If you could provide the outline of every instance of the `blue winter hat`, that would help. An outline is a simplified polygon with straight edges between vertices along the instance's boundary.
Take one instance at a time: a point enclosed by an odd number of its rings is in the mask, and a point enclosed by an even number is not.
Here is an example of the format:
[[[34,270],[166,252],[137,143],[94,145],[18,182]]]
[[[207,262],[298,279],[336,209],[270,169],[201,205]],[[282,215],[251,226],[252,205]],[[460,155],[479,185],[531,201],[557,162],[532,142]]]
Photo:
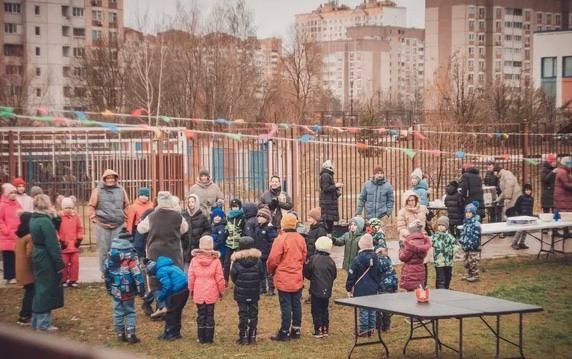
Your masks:
[[[140,187],[138,191],[138,196],[145,196],[149,198],[150,198],[150,189],[146,187]]]
[[[212,209],[211,215],[211,219],[213,219],[218,216],[224,219],[226,215],[222,208],[218,207],[216,207]]]
[[[477,213],[478,208],[478,204],[476,205],[473,203],[469,203],[465,208],[465,212],[469,212],[473,214],[474,215],[478,214]]]

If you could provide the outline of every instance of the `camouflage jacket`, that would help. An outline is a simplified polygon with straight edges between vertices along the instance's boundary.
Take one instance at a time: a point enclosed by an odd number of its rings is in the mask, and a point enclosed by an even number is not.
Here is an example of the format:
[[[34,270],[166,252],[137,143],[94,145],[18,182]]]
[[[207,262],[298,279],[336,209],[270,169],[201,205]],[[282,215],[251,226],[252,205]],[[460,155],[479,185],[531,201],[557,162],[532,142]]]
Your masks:
[[[455,253],[458,249],[457,241],[454,236],[447,232],[435,232],[432,236],[433,255],[434,263],[435,267],[449,267],[453,266],[453,262]]]

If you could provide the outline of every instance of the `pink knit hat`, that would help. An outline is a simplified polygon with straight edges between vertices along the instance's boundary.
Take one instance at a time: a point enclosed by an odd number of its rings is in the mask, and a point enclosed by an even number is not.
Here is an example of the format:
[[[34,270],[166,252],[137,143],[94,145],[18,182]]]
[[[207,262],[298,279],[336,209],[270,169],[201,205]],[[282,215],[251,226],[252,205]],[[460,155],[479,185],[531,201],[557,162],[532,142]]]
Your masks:
[[[9,183],[4,183],[2,186],[2,192],[3,196],[7,196],[12,192],[13,192],[17,191],[16,187],[13,185]]]

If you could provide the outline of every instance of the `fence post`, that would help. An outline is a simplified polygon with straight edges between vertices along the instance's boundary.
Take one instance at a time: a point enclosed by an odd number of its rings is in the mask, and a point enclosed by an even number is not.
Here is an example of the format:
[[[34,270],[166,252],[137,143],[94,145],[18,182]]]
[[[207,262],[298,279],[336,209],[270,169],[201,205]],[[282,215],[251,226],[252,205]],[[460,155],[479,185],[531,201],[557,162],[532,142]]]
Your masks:
[[[529,151],[529,127],[527,122],[523,123],[521,128],[522,132],[521,140],[522,154],[521,164],[522,166],[522,174],[521,183],[523,184],[527,183],[529,168],[526,161],[523,159],[528,157]]]
[[[292,179],[291,188],[292,194],[293,208],[295,208],[299,211],[302,202],[300,196],[300,192],[299,188],[300,184],[299,182],[301,169],[299,168],[300,144],[297,140],[299,128],[296,125],[291,131],[293,151],[292,161],[290,173],[292,173]],[[300,216],[302,213],[298,212]]]
[[[8,135],[8,165],[9,179],[15,177],[16,169],[16,159],[14,153],[14,132],[9,130]]]

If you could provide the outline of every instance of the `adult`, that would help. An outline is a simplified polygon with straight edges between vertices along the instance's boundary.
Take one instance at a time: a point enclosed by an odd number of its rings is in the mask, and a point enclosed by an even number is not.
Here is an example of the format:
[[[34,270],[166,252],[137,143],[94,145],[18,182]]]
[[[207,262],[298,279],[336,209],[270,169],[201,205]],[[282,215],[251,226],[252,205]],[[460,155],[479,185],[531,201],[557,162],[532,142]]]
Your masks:
[[[201,209],[199,197],[195,194],[189,194],[185,201],[185,207],[182,212],[183,217],[189,226],[188,232],[184,235],[183,244],[183,253],[185,266],[191,262],[191,251],[199,248],[199,244],[200,238],[211,234],[211,227],[209,223],[209,219]]]
[[[341,194],[342,183],[336,183],[334,180],[334,168],[331,160],[327,160],[322,164],[322,168],[320,174],[320,186],[319,203],[323,220],[326,225],[328,233],[332,233],[333,227],[333,223],[339,220],[338,197],[339,198]]]
[[[35,281],[34,288],[34,294],[32,302],[32,327],[35,329],[51,331],[59,329],[52,325],[51,311],[55,309],[63,307],[64,303],[63,287],[61,280],[61,274],[65,267],[62,257],[61,250],[58,242],[57,233],[52,221],[54,211],[51,206],[50,198],[45,194],[34,196],[34,212],[29,224],[33,245],[32,263]]]
[[[102,181],[92,191],[88,204],[88,214],[89,218],[95,225],[96,229],[95,233],[97,246],[98,250],[100,270],[103,276],[105,270],[104,263],[111,246],[111,240],[117,237],[121,231],[126,218],[126,210],[129,205],[129,198],[123,187],[118,184],[119,176],[114,170],[106,169],[102,176]]]
[[[20,224],[16,233],[17,237],[15,250],[16,266],[16,275],[17,283],[23,286],[24,292],[22,300],[22,304],[17,324],[22,325],[30,325],[32,316],[32,302],[34,294],[34,278],[32,262],[33,244],[29,228],[29,224],[32,217],[32,212],[23,212],[20,216]]]
[[[199,172],[199,176],[196,182],[190,189],[188,195],[193,194],[197,195],[201,205],[201,209],[207,216],[210,215],[211,208],[216,205],[224,203],[224,196],[220,189],[218,185],[212,181],[209,171],[205,169],[201,169]]]
[[[560,166],[554,170],[555,175],[554,198],[554,208],[561,212],[572,212],[572,157],[568,156],[562,158],[560,162]]]
[[[483,181],[484,186],[495,187],[496,195],[500,195],[499,180],[494,171],[495,163],[494,161],[487,161],[486,166],[486,172]],[[488,219],[489,223],[501,222],[502,218],[502,208],[499,206],[497,206],[493,203],[487,210]]]
[[[12,179],[11,184],[16,187],[17,193],[16,199],[21,207],[22,211],[27,212],[33,212],[33,198],[26,193],[26,182],[20,177]]]
[[[554,207],[554,195],[556,174],[554,170],[557,168],[557,158],[556,154],[551,154],[546,155],[546,160],[543,164],[541,171],[541,206],[544,213],[550,213]]]
[[[427,207],[421,204],[418,194],[411,190],[406,192],[405,192],[402,198],[402,207],[399,211],[397,217],[397,228],[399,236],[399,240],[405,240],[410,233],[408,227],[413,221],[418,220],[423,224],[423,228],[426,228]]]
[[[429,188],[428,181],[424,178],[422,170],[420,168],[416,168],[410,175],[411,185],[411,190],[415,192],[418,196],[421,205],[428,206],[429,202],[429,196],[428,198]]]
[[[461,178],[460,188],[460,192],[464,200],[464,205],[475,202],[475,201],[479,203],[479,214],[482,222],[484,215],[484,200],[483,185],[482,180],[479,173],[479,169],[475,167],[473,163],[469,162],[464,165],[465,170]]]
[[[17,192],[16,187],[9,183],[5,183],[2,187],[2,196],[0,199],[0,249],[2,252],[3,274],[6,284],[16,284],[15,261],[15,249],[17,236],[16,232],[20,223],[20,217],[21,207],[17,199]]]
[[[292,209],[292,200],[288,193],[282,190],[281,183],[281,178],[277,176],[272,176],[269,185],[269,189],[263,193],[259,200],[260,203],[267,205],[271,212],[272,216],[271,224],[279,231],[280,229],[280,223],[282,218],[283,212],[286,212]]]
[[[522,189],[516,177],[512,172],[497,165],[495,167],[495,174],[499,179],[499,187],[501,192],[496,201],[504,206],[502,212],[503,216],[503,220],[506,219],[506,214],[507,210],[513,208],[518,198],[522,192]]]
[[[389,217],[391,215],[394,205],[394,195],[392,186],[386,179],[383,168],[380,166],[374,167],[373,177],[364,184],[358,200],[358,203],[355,215],[361,215],[365,208],[364,217],[368,220],[374,218],[380,219],[385,216]]]

